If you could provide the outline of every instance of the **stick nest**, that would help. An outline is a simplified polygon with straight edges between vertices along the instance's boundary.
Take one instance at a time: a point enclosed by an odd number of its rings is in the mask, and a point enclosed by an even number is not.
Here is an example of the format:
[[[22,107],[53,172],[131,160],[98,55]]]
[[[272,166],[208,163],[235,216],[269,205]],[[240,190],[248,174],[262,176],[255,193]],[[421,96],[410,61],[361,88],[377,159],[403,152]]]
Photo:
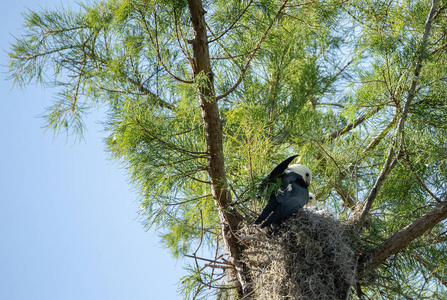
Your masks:
[[[356,268],[356,256],[352,246],[355,242],[353,231],[349,226],[345,226],[327,211],[310,208],[305,208],[283,221],[277,237],[273,237],[268,231],[261,231],[258,226],[248,225],[240,231],[240,238],[248,245],[244,253],[244,257],[250,268],[253,285],[253,299],[348,299],[350,288],[354,283]]]

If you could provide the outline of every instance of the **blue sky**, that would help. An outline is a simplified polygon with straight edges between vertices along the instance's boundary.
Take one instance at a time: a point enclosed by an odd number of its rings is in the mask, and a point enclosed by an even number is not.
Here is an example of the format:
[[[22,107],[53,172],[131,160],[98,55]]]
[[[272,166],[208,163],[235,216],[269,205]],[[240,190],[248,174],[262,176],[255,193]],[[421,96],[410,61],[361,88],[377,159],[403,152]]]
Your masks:
[[[3,2],[0,14],[0,68],[2,76],[0,83],[1,94],[0,123],[0,299],[10,300],[69,299],[178,299],[176,282],[186,273],[182,268],[183,262],[173,260],[167,250],[163,249],[156,234],[145,231],[137,217],[138,206],[137,197],[126,181],[125,171],[108,160],[102,141],[105,135],[97,121],[103,116],[99,112],[88,115],[85,141],[77,143],[63,135],[54,138],[51,132],[44,133],[42,126],[44,122],[39,116],[52,101],[54,90],[45,90],[37,86],[31,86],[24,91],[12,89],[12,82],[6,80],[7,51],[13,39],[11,35],[19,36],[23,18],[21,14],[28,8],[38,9],[40,5],[51,7],[60,6],[61,1],[41,1],[19,0]],[[74,1],[63,1],[73,7],[77,7]]]

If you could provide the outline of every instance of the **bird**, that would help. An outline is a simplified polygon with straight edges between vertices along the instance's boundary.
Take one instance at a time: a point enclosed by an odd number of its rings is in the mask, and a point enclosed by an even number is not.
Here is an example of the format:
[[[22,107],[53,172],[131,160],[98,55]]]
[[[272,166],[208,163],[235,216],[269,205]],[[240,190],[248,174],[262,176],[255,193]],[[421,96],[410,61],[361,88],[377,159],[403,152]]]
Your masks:
[[[309,208],[307,207],[315,207],[317,205],[317,201],[315,195],[313,193],[309,193],[309,199],[308,203],[303,207]]]
[[[288,165],[299,155],[294,155],[285,160],[272,170],[260,184],[260,188],[263,188],[268,191],[274,184],[276,182],[280,180],[280,185],[278,191],[271,191],[267,205],[263,210],[255,222],[255,224],[261,224],[261,229],[272,224],[275,226],[275,234],[283,220],[303,207],[309,202],[309,193],[308,189],[312,176],[310,169],[306,165],[296,164]]]

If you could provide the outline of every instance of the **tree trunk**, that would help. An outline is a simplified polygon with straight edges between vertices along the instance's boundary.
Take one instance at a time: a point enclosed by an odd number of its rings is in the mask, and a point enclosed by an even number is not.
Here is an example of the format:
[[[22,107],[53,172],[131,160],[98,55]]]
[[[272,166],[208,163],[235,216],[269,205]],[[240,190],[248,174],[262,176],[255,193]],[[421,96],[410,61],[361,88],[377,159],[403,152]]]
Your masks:
[[[230,206],[231,200],[231,195],[227,187],[222,138],[222,126],[214,88],[213,74],[211,68],[205,18],[205,12],[203,8],[201,0],[188,0],[188,2],[195,38],[191,41],[193,49],[193,69],[195,80],[202,81],[199,85],[200,99],[206,137],[208,166],[208,171],[210,178],[213,198],[218,209],[222,227],[223,239],[225,243],[226,249],[230,256],[235,267],[239,284],[238,291],[240,295],[248,295],[250,288],[246,263],[241,260],[242,246],[235,235],[239,225],[242,221],[242,217]]]

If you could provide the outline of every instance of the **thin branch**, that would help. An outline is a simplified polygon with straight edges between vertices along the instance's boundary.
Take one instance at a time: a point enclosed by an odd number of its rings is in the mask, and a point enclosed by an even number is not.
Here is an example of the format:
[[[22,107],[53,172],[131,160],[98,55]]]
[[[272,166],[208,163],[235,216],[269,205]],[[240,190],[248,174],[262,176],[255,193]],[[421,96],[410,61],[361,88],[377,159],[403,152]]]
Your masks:
[[[246,12],[250,6],[251,6],[254,1],[255,0],[251,0],[242,12],[230,26],[222,33],[218,36],[216,37],[212,40],[208,41],[208,45],[209,44],[217,40],[218,40],[232,29],[236,24],[242,17]]]
[[[212,194],[209,194],[202,196],[191,199],[186,200],[184,201],[173,203],[169,203],[163,204],[167,206],[172,206],[184,204],[188,203],[205,198],[212,197]]]
[[[137,123],[142,131],[146,133],[155,140],[168,147],[172,149],[175,149],[179,151],[180,152],[191,155],[198,155],[203,156],[201,155],[206,155],[206,152],[201,152],[191,151],[184,149],[180,148],[177,146],[162,140],[159,138],[153,133],[143,126],[139,119],[135,116],[134,118]]]
[[[234,268],[233,266],[226,266],[213,264],[209,263],[211,264],[205,264],[205,267],[209,267],[213,269],[218,268],[225,270],[231,269],[235,269]]]
[[[158,62],[169,75],[176,80],[180,82],[188,84],[192,84],[193,82],[194,81],[187,80],[180,78],[172,73],[167,67],[164,63],[162,59],[160,50],[158,42],[158,34],[156,29],[155,32],[155,40],[151,33],[145,17],[145,12],[138,10],[139,14],[140,12],[141,19],[145,27],[146,32],[148,35],[151,42],[157,53]],[[156,14],[155,16],[155,23],[156,21]]]
[[[233,184],[229,184],[230,187],[232,191],[235,196],[235,197],[242,206],[254,215],[256,215],[256,212],[255,212],[249,208],[243,203],[245,202],[241,200],[240,197],[238,197],[232,185]],[[233,203],[235,204],[232,204],[233,207],[236,203]]]
[[[179,27],[178,23],[177,12],[174,6],[174,22],[176,34],[176,37],[179,47],[187,59],[188,59],[191,69],[193,69],[193,64],[192,59],[187,50],[188,49],[184,49],[180,41],[179,32],[180,30],[180,34],[182,38],[184,44],[187,45],[186,40],[184,37],[180,27]]]
[[[373,115],[378,112],[384,107],[382,106],[377,106],[360,117],[353,123],[351,123],[347,126],[343,128],[334,131],[330,134],[329,139],[331,140],[335,139],[340,136],[345,134],[354,129],[368,119]]]
[[[176,133],[173,135],[177,136],[189,133],[194,131],[204,126],[203,122],[202,124],[199,125],[195,127],[190,129],[191,130],[186,130],[182,132]]]
[[[197,252],[200,248],[202,244],[203,238],[203,231],[204,233],[203,224],[203,217],[202,210],[200,210],[201,224],[201,234],[199,243],[196,249],[193,253],[193,255],[195,262],[197,270],[198,270],[200,282],[201,281],[202,283],[201,272],[197,259],[197,255],[196,257]]]
[[[237,55],[233,55],[226,53],[230,56],[226,57],[211,57],[212,60],[222,60],[233,59],[246,56],[256,51],[257,51],[256,47],[255,49],[253,49],[244,53]]]
[[[389,290],[402,296],[406,298],[404,299],[411,300],[415,300],[415,299],[408,296],[402,293],[402,290],[397,288],[384,285],[380,284],[374,284],[378,287],[380,287]]]
[[[182,224],[182,225],[194,230],[198,230],[200,228],[193,226],[189,225],[186,221],[182,220],[180,220],[169,212],[165,210],[163,210],[163,213],[167,215],[166,216],[170,218],[176,222]],[[216,235],[216,232],[217,228],[209,227],[207,228],[203,228],[204,231],[212,235]]]
[[[212,263],[217,263],[230,266],[232,266],[234,265],[229,262],[218,262],[214,260],[204,258],[196,256],[185,254],[184,255],[185,257],[194,258],[204,261],[206,261]]]
[[[228,56],[229,57],[233,60],[234,64],[240,69],[242,70],[242,69],[239,65],[234,59],[230,53],[228,51],[224,45],[218,41],[219,46],[221,47]],[[206,26],[207,28],[211,34],[212,35],[214,36],[215,35],[211,28],[210,28],[207,23]]]
[[[318,146],[332,161],[337,168],[340,173],[341,173],[341,170],[334,158],[326,151],[318,141],[314,140],[313,142],[315,142]]]
[[[319,102],[321,103],[316,102],[315,105],[328,106],[333,106],[341,108],[345,108],[345,106],[341,104],[335,103],[327,103]]]
[[[203,238],[203,215],[202,210],[200,210],[201,224],[201,236],[200,241],[196,249],[193,254],[195,258],[197,252],[200,248],[202,244]]]
[[[291,15],[287,13],[284,13],[284,15],[290,18],[301,22],[312,28],[320,28],[323,26],[316,25],[312,25],[307,22],[304,20],[295,16]]]
[[[395,125],[397,122],[397,114],[395,114],[393,118],[389,124],[387,125],[383,131],[379,133],[379,135],[374,138],[367,146],[363,151],[362,154],[365,154],[370,151],[374,149],[383,139],[388,133]]]
[[[431,276],[432,275],[440,281],[443,285],[447,287],[447,276],[439,274],[440,273],[436,270],[440,268],[439,267],[431,263],[425,259],[421,256],[417,254],[412,254],[412,256],[426,268],[427,268],[427,270],[431,272]]]
[[[246,62],[238,79],[234,85],[225,92],[222,94],[218,96],[216,96],[216,101],[226,97],[227,96],[233,92],[239,85],[242,81],[243,77],[244,77],[249,65],[265,39],[268,33],[274,24],[275,24],[276,20],[282,11],[285,7],[288,1],[289,0],[285,0],[278,10],[275,17],[272,20],[270,24],[258,42],[254,50],[249,57]]]
[[[160,107],[169,109],[170,110],[174,110],[175,108],[175,106],[166,102],[160,98],[160,97],[153,93],[142,85],[129,77],[126,77],[126,80],[133,85],[141,92],[148,96],[152,97],[152,99],[156,101],[156,102]]]
[[[447,43],[434,50],[429,53],[431,54],[435,54],[440,51],[447,48]]]
[[[362,209],[361,213],[353,215],[354,220],[361,224],[365,221],[374,201],[378,194],[380,189],[388,175],[393,168],[397,163],[398,158],[402,155],[399,153],[393,160],[394,154],[394,150],[393,146],[391,146],[388,153],[387,158],[376,180],[365,201],[361,203]]]
[[[347,192],[345,192],[343,187],[340,183],[335,186],[335,190],[340,197],[341,197],[343,201],[343,205],[348,207],[351,208],[355,206],[356,201],[354,201],[350,195],[349,188]]]
[[[414,169],[414,167],[411,162],[408,155],[406,153],[405,158],[407,159],[405,159],[410,168],[411,171],[421,185],[430,195],[432,197],[439,203],[443,201],[440,199],[435,195],[430,190],[425,184],[422,180],[417,174]]]

